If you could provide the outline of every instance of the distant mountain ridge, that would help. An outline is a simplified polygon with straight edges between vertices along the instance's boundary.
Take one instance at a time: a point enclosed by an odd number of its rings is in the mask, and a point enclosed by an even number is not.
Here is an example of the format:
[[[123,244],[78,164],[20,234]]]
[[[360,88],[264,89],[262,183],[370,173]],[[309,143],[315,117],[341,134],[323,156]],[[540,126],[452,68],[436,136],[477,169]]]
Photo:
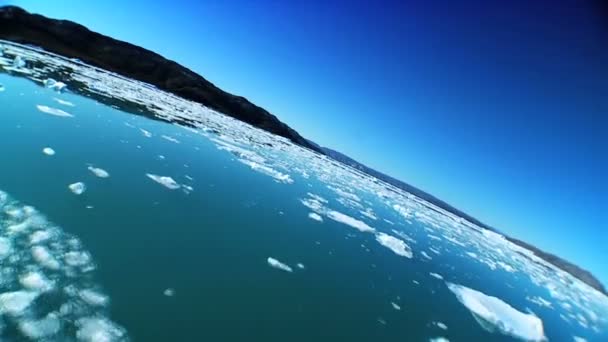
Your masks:
[[[277,135],[284,137],[301,146],[329,156],[333,159],[408,192],[486,229],[498,231],[443,201],[411,185],[368,167],[341,153],[321,146],[304,138],[297,132],[264,109],[255,105],[243,97],[234,95],[224,91],[194,72],[149,50],[93,32],[81,25],[70,21],[50,19],[40,15],[32,14],[16,6],[0,6],[0,39],[39,46],[47,50],[67,57],[79,59],[86,63],[121,75],[126,77],[153,85],[160,89],[192,101],[197,102],[232,117]],[[541,258],[578,278],[599,291],[608,295],[603,285],[589,272],[569,262],[526,243],[507,236],[510,241],[532,251]]]

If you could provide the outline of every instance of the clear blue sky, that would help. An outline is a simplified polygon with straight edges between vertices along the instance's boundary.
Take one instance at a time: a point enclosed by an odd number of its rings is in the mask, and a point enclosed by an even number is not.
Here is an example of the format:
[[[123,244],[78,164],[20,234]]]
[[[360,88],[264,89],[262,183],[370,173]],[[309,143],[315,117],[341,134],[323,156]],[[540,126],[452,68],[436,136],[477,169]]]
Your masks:
[[[150,1],[13,0],[4,1],[47,16],[74,20],[94,30],[148,48],[191,68],[225,90],[241,95],[270,111],[310,139],[343,152],[367,164],[421,188],[513,236],[518,237],[588,268],[608,284],[608,58],[608,10],[600,1],[572,0],[550,1],[384,1],[202,1],[198,0]]]

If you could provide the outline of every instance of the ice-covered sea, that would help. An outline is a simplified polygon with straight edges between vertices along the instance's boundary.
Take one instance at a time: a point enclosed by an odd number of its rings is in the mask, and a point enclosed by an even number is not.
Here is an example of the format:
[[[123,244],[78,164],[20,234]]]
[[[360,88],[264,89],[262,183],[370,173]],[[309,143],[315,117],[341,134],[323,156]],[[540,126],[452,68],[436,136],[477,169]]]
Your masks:
[[[0,341],[87,341],[461,341],[608,341],[608,298],[494,232],[487,231],[396,188],[277,137],[209,109],[158,90],[153,87],[35,49],[0,41]]]

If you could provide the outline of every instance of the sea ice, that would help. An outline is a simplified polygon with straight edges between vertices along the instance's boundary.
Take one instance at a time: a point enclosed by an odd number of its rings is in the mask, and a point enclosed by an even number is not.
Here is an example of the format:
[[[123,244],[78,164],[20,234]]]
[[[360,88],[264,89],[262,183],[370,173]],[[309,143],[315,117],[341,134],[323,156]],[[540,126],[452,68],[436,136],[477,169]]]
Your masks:
[[[327,212],[327,217],[335,221],[340,222],[357,229],[363,232],[375,232],[375,229],[371,227],[364,222],[361,221],[339,212],[332,210]]]
[[[80,195],[86,191],[86,187],[84,183],[82,182],[75,182],[77,183],[70,184],[68,187],[74,194],[79,195]]]
[[[47,88],[55,90],[60,92],[61,91],[66,88],[67,85],[65,83],[58,81],[55,80],[51,78],[49,78],[44,81],[44,86]]]
[[[450,342],[447,338],[441,337],[434,337],[436,338],[432,338],[428,341],[431,342]]]
[[[79,340],[90,342],[108,342],[120,340],[125,334],[124,330],[105,318],[99,317],[86,317],[78,320],[76,324],[79,328],[76,335]]]
[[[144,129],[142,129],[140,128],[141,133],[146,137],[150,138],[151,136],[152,138],[152,133]]]
[[[274,268],[282,270],[287,272],[291,272],[293,271],[291,267],[271,257],[268,257],[267,260],[268,265],[269,265]]]
[[[161,139],[162,138],[168,141],[179,144],[180,142],[180,141],[172,137],[165,135],[161,135]]]
[[[53,257],[46,247],[40,246],[35,246],[31,248],[32,255],[35,261],[39,263],[42,266],[54,270],[58,269],[60,266],[59,262]]]
[[[19,325],[19,329],[24,335],[33,340],[39,340],[56,334],[60,331],[61,324],[57,314],[53,313],[49,313],[46,317],[39,320],[32,320],[28,319],[20,322]]]
[[[19,280],[22,286],[29,290],[33,290],[42,292],[50,290],[53,286],[51,281],[42,274],[38,272],[30,272],[20,276]]]
[[[147,174],[145,175],[154,181],[164,186],[169,189],[174,190],[178,189],[182,186],[176,182],[173,178],[166,176],[162,176],[151,174]]]
[[[4,259],[5,257],[9,256],[12,248],[12,244],[10,240],[8,238],[2,237],[0,235],[0,260]]]
[[[45,154],[49,156],[51,156],[55,155],[55,151],[51,148],[50,147],[46,147],[41,151]]]
[[[0,313],[5,313],[14,316],[18,316],[22,314],[38,296],[38,293],[34,292],[27,291],[21,290],[22,291],[8,292],[0,294]]]
[[[163,291],[164,296],[171,297],[175,295],[175,290],[172,288],[168,288]]]
[[[486,330],[490,332],[498,331],[504,334],[527,341],[543,341],[547,339],[544,334],[543,323],[539,318],[532,314],[526,314],[517,310],[497,297],[488,296],[481,292],[459,285],[451,283],[446,283],[448,287],[456,296],[461,303],[470,310],[477,322]]]
[[[96,291],[88,289],[84,289],[79,292],[79,294],[80,298],[85,302],[90,305],[97,306],[105,306],[108,302],[109,300],[107,296],[100,293]]]
[[[382,245],[388,248],[398,255],[403,256],[407,258],[412,258],[413,254],[411,248],[403,241],[390,235],[383,233],[378,233],[376,236],[376,240]]]
[[[90,171],[96,176],[100,178],[107,178],[110,176],[108,172],[100,168],[92,167],[94,166],[89,166],[88,169]]]
[[[431,276],[437,279],[442,280],[443,280],[443,276],[439,274],[431,272],[430,274],[429,272],[430,276]]]
[[[323,222],[323,219],[319,214],[312,212],[308,214],[308,216],[309,218],[316,221]]]
[[[60,104],[65,106],[74,107],[75,105],[71,102],[57,98],[53,98],[54,101]]]
[[[397,304],[393,302],[391,302],[391,305],[394,309],[399,311],[400,309],[401,311],[401,307]]]
[[[73,115],[69,113],[62,110],[42,105],[36,105],[37,109],[42,112],[51,115],[61,117],[73,117]]]

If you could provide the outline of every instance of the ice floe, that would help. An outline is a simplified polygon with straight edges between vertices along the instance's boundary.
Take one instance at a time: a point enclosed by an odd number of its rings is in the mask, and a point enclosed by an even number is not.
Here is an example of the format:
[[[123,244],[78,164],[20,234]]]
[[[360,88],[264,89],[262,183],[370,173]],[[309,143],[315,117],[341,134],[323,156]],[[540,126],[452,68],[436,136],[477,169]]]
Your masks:
[[[168,297],[173,297],[175,294],[175,290],[172,288],[168,288],[163,291],[163,294]]]
[[[51,156],[55,155],[55,151],[51,148],[50,147],[47,147],[43,148],[42,152],[47,155],[50,156]]]
[[[382,245],[386,247],[392,251],[396,254],[408,258],[412,258],[413,254],[411,248],[403,241],[390,235],[383,233],[378,233],[376,236],[376,240]]]
[[[312,212],[308,214],[308,217],[313,220],[320,222],[323,222],[323,218],[319,214]]]
[[[60,91],[64,90],[67,86],[65,83],[58,81],[55,80],[51,78],[49,78],[44,81],[44,86],[47,88],[55,90],[60,92]]]
[[[399,310],[397,311],[401,310],[401,307],[397,304],[395,302],[391,302],[391,306],[394,308],[392,309]]]
[[[30,319],[26,319],[20,322],[19,323],[19,330],[27,337],[33,340],[43,340],[56,334],[60,331],[61,327],[61,322],[59,317],[57,313],[51,312],[43,318],[38,320]]]
[[[356,219],[352,217],[337,211],[331,210],[326,213],[327,217],[335,221],[342,223],[359,230],[363,232],[375,232],[375,229],[371,227],[364,222]]]
[[[36,105],[37,109],[41,112],[51,115],[59,117],[73,117],[73,115],[67,112],[60,109],[55,108],[43,105]]]
[[[274,268],[284,271],[289,272],[293,272],[292,268],[289,266],[283,263],[278,260],[271,257],[268,257],[267,260],[268,265]]]
[[[160,184],[169,189],[174,190],[178,189],[182,186],[176,182],[173,178],[166,176],[161,176],[147,173],[146,176],[159,184]]]
[[[149,138],[152,137],[152,133],[144,129],[141,129],[140,127],[140,131],[144,136]]]
[[[162,138],[168,141],[179,144],[180,142],[180,141],[172,137],[165,135],[161,135],[161,139]]]
[[[500,299],[466,287],[464,286],[451,283],[446,283],[449,289],[454,293],[456,297],[466,308],[470,310],[477,322],[486,330],[490,332],[495,332],[495,331],[527,341],[542,341],[546,340],[542,321],[536,315],[522,313]]]
[[[75,105],[71,102],[58,98],[54,97],[53,100],[58,103],[65,106],[74,107]]]
[[[22,314],[31,304],[39,295],[37,292],[21,290],[22,291],[7,292],[0,294],[0,313],[5,313],[13,316],[17,316]]]
[[[83,194],[86,190],[86,185],[82,182],[77,182],[69,185],[68,187],[70,191],[77,195],[79,195]]]
[[[96,176],[100,178],[106,178],[110,177],[110,175],[106,170],[99,168],[94,167],[92,166],[88,166],[88,170],[94,174]]]
[[[444,279],[442,275],[438,274],[439,273],[430,272],[429,275],[437,279],[442,280]]]

